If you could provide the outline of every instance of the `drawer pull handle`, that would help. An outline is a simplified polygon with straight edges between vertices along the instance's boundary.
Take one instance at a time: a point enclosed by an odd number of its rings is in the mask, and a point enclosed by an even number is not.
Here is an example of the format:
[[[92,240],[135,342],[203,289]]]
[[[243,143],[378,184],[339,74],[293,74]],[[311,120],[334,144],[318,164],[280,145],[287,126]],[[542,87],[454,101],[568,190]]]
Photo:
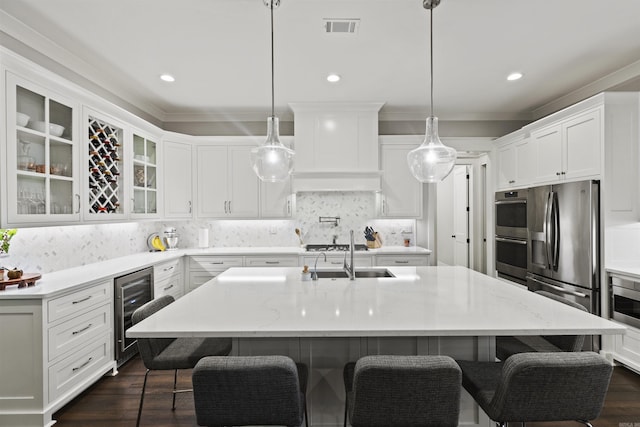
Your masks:
[[[331,264],[334,265],[340,265],[343,263],[339,261],[332,261]]]
[[[164,272],[172,270],[174,267],[175,266],[172,266],[168,267],[162,270],[164,271]]]
[[[166,291],[174,287],[174,286],[172,283],[170,286],[163,288],[163,291]]]
[[[225,263],[223,262],[211,262],[210,264],[217,265],[221,265]]]
[[[85,298],[80,300],[74,301],[73,300],[72,304],[78,304],[86,301],[92,298],[92,296],[90,295]]]
[[[395,260],[395,263],[398,264],[407,264],[410,262],[407,260]]]
[[[79,366],[72,369],[72,372],[75,372],[83,368],[89,364],[92,361],[93,357],[90,357],[86,362]]]
[[[279,261],[266,261],[265,264],[272,265],[276,265],[280,263]]]
[[[85,327],[79,330],[75,331],[72,332],[72,335],[76,335],[85,331],[92,327],[92,324],[90,323]]]

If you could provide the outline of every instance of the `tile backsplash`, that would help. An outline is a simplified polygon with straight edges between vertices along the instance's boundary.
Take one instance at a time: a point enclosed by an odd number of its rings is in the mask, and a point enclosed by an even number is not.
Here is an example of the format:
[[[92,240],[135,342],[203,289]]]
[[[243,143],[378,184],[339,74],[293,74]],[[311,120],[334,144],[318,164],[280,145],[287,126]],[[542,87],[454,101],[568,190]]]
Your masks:
[[[356,243],[365,243],[363,230],[367,225],[373,227],[382,237],[383,245],[392,246],[402,245],[405,238],[410,238],[413,246],[416,221],[409,219],[395,220],[375,218],[375,194],[370,192],[315,192],[311,193],[298,193],[295,200],[296,210],[293,218],[285,220],[246,220],[146,221],[131,223],[103,224],[56,227],[21,228],[12,240],[8,258],[0,258],[0,264],[9,268],[18,267],[26,271],[46,273],[141,252],[148,250],[146,243],[148,236],[169,226],[175,227],[180,237],[179,248],[197,247],[199,230],[206,227],[209,231],[209,247],[282,247],[299,246],[299,241],[294,229],[300,228],[304,243],[331,243],[335,235],[337,243],[349,243],[349,230],[354,229]],[[339,217],[338,224],[318,222],[320,217]]]

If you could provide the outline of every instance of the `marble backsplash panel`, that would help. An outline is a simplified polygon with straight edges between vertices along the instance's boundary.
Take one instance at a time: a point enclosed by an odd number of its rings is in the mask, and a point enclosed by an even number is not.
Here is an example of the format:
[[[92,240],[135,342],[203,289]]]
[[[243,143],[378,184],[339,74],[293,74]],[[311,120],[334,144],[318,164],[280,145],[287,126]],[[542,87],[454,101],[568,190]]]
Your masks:
[[[161,232],[166,227],[175,226],[180,237],[179,248],[198,247],[198,235],[201,228],[209,229],[209,247],[232,247],[241,246],[264,247],[282,247],[299,246],[299,241],[294,229],[301,229],[304,243],[331,243],[335,235],[337,243],[349,243],[349,230],[354,229],[356,243],[365,243],[364,228],[369,225],[381,234],[383,245],[392,246],[402,245],[405,238],[410,238],[414,243],[415,220],[373,219],[375,215],[375,194],[367,192],[327,192],[323,193],[298,193],[295,202],[296,207],[294,217],[286,220],[251,220],[145,221],[132,223],[100,224],[31,228],[21,228],[12,240],[8,258],[0,258],[0,264],[9,268],[18,267],[26,271],[46,273],[141,252],[148,250],[146,245],[147,237],[154,232]],[[339,217],[338,224],[318,222],[320,217]]]

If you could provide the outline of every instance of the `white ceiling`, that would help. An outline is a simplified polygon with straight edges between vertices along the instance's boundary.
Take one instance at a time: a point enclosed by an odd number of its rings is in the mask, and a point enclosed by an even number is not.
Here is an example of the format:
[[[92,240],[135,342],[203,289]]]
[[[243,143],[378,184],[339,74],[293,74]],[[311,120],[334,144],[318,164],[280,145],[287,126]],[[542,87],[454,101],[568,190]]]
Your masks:
[[[238,119],[264,119],[270,111],[270,50],[269,9],[259,0],[0,0],[0,30],[41,52],[162,121]],[[552,108],[640,76],[640,0],[444,0],[434,12],[435,114],[442,119],[529,119],[551,112]],[[289,102],[386,102],[381,113],[389,119],[424,119],[428,110],[428,14],[420,0],[283,0],[275,13],[275,98],[277,115],[290,116]],[[323,18],[360,18],[357,35],[324,34]],[[526,76],[518,82],[506,82],[506,74],[520,70]],[[330,71],[342,75],[342,82],[331,85],[324,79]],[[176,82],[168,85],[157,77],[163,72],[174,74]]]

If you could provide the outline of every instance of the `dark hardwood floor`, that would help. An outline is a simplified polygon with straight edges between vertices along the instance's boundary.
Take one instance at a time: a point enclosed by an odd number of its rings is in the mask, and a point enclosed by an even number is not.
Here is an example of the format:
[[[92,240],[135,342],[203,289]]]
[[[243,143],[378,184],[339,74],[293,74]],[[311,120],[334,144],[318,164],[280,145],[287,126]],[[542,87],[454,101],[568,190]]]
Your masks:
[[[135,426],[136,417],[145,370],[140,358],[136,357],[120,368],[118,376],[112,377],[105,377],[54,415],[58,427],[126,427]],[[172,372],[156,372],[149,375],[141,425],[159,427],[196,426],[192,394],[188,393],[178,394],[175,411],[171,411],[171,390],[173,379]],[[595,427],[640,427],[640,376],[618,365],[614,371],[604,408],[600,417],[593,423]],[[190,371],[180,371],[178,378],[179,388],[191,388]],[[528,427],[580,426],[574,422],[556,423],[527,423]]]

